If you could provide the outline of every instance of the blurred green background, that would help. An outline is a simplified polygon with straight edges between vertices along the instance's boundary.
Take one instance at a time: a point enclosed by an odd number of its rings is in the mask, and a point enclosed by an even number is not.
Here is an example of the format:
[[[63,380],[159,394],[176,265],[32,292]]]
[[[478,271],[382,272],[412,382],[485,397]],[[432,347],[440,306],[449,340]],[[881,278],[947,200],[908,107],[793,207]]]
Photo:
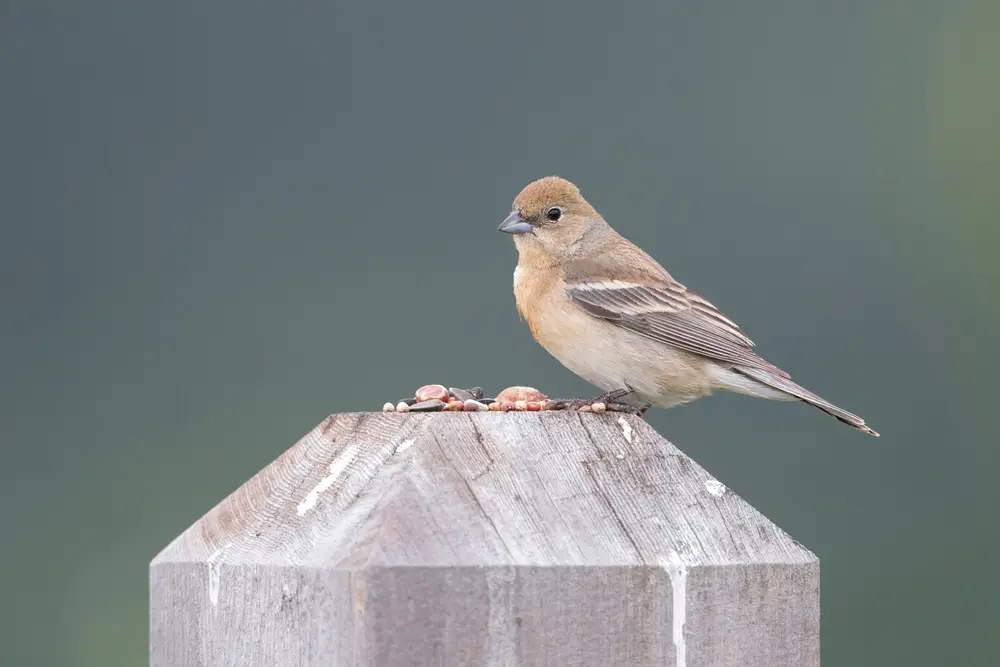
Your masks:
[[[0,666],[134,667],[147,660],[147,565],[162,546],[331,412],[374,409],[428,381],[465,386],[535,385],[553,396],[592,392],[535,344],[515,314],[510,280],[516,256],[509,238],[494,231],[523,184],[553,172],[572,179],[612,224],[741,324],[766,356],[814,391],[864,416],[884,437],[866,438],[811,408],[728,395],[648,415],[653,426],[822,558],[823,665],[995,665],[995,631],[1000,620],[997,417],[1000,321],[1000,4],[994,0],[671,2],[332,3],[58,2],[0,2]]]

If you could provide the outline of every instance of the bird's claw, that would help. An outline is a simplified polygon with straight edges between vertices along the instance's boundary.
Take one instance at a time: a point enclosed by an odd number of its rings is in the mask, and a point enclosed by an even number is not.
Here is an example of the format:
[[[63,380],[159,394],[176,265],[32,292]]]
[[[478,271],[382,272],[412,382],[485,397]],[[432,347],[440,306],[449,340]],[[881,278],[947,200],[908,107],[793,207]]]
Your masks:
[[[633,392],[626,389],[617,389],[593,398],[555,400],[550,405],[549,409],[591,412],[616,412],[642,416],[650,405],[636,405],[618,400]]]

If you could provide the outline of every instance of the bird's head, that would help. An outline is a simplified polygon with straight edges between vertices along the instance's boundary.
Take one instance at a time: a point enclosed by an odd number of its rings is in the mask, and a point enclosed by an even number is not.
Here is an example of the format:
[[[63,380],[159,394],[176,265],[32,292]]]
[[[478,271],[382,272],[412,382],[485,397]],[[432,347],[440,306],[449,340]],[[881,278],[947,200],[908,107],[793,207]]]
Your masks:
[[[600,235],[608,227],[595,209],[584,199],[579,190],[573,183],[552,175],[535,181],[524,188],[514,201],[512,213],[501,223],[498,230],[512,235],[522,260],[528,255],[546,259],[554,264],[565,261],[578,252],[587,241]]]

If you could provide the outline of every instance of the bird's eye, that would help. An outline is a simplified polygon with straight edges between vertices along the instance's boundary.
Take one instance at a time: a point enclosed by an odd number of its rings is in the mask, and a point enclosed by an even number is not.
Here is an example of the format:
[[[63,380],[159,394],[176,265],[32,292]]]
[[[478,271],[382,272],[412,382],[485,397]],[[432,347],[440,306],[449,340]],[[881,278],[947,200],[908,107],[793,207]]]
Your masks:
[[[554,221],[559,220],[562,214],[562,210],[558,207],[553,207],[547,210],[546,216],[549,220]]]

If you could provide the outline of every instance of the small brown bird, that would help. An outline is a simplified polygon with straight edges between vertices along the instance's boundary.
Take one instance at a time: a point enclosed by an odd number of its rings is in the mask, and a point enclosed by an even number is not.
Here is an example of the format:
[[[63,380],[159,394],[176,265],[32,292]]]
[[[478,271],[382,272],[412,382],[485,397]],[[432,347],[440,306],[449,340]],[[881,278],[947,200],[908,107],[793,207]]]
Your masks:
[[[649,406],[667,408],[724,390],[775,400],[801,400],[868,434],[878,436],[861,418],[838,407],[791,381],[789,374],[753,353],[753,343],[742,330],[709,302],[676,281],[653,258],[612,229],[572,183],[559,177],[546,177],[527,185],[515,199],[513,210],[498,229],[512,235],[520,257],[513,278],[517,308],[537,341],[567,368],[607,393],[598,398],[577,401],[580,405],[596,401],[615,401],[624,396]]]

